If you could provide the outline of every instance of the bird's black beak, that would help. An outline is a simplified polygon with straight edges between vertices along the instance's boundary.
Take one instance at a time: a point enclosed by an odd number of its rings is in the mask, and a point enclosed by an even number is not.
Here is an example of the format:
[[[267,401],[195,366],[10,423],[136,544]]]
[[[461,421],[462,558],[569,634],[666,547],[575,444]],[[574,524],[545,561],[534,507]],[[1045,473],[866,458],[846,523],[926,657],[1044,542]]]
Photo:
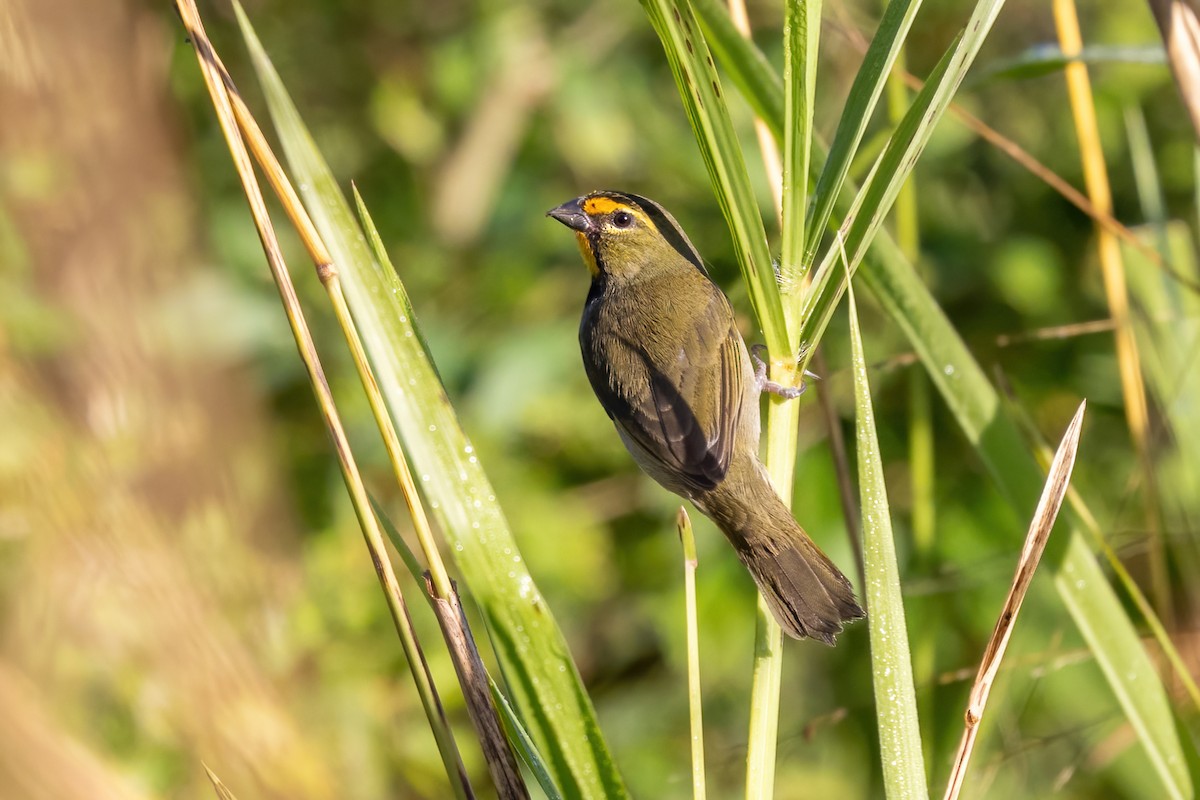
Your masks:
[[[583,210],[580,204],[580,198],[576,198],[547,212],[547,216],[554,218],[571,229],[581,232],[586,232],[592,229],[593,223],[591,219]]]

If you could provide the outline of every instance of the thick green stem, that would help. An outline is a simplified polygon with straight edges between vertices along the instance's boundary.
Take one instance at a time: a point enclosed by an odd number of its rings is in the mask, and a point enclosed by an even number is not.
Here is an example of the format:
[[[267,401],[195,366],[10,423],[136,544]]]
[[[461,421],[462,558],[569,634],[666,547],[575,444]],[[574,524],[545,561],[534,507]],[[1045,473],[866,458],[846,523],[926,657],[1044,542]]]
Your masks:
[[[760,595],[758,605],[747,763],[746,798],[771,798],[773,794],[782,666],[782,632]],[[764,461],[776,491],[790,507],[795,464],[799,411],[799,404],[770,397],[767,403],[767,436]],[[794,358],[777,359],[772,353],[771,378],[785,385],[792,385],[795,378]]]

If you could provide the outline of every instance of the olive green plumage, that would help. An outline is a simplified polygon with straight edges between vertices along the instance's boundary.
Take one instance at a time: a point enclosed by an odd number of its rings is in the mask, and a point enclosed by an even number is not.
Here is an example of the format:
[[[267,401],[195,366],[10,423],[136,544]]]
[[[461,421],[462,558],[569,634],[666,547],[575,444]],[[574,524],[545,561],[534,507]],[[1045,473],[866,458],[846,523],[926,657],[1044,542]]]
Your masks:
[[[794,638],[813,637],[831,645],[845,622],[864,616],[848,580],[800,527],[774,491],[757,455],[759,439],[759,384],[727,298],[708,277],[696,251],[673,218],[653,201],[631,194],[598,191],[554,208],[548,214],[576,231],[579,247],[593,277],[579,332],[585,370],[597,396],[638,465],[663,486],[691,501],[722,530],[755,580],[782,628]]]

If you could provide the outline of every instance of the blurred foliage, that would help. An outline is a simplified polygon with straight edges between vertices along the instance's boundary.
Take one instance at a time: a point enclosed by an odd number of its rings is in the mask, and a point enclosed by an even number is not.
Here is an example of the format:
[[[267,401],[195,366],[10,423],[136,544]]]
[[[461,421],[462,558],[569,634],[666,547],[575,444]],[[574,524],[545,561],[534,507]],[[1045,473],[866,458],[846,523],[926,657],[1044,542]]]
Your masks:
[[[592,188],[623,188],[658,199],[682,222],[747,323],[748,305],[731,246],[659,45],[637,3],[359,2],[252,0],[245,7],[336,174],[360,187],[408,289],[447,389],[495,485],[530,568],[567,634],[624,777],[635,797],[682,798],[690,793],[681,556],[672,521],[678,502],[638,473],[590,392],[576,353],[575,328],[588,284],[573,244],[542,212]],[[445,797],[445,784],[330,452],[190,49],[169,10],[144,3],[139,47],[171,62],[145,75],[173,137],[165,146],[197,215],[188,263],[141,313],[139,323],[179,370],[201,363],[217,384],[232,371],[262,400],[224,403],[222,414],[252,418],[262,434],[205,467],[244,497],[276,496],[235,521],[172,530],[204,599],[204,624],[239,642],[305,741],[319,779],[286,796]],[[921,225],[921,265],[945,310],[983,364],[997,369],[1047,437],[1055,440],[1082,396],[1090,408],[1075,480],[1087,487],[1103,529],[1140,580],[1146,534],[1138,472],[1125,424],[1110,332],[1021,340],[1022,334],[1106,317],[1090,220],[1009,159],[950,119],[940,127],[915,173]],[[87,464],[55,464],[38,471],[32,494],[17,495],[11,477],[44,455],[49,438],[71,453],[74,421],[41,411],[32,398],[5,401],[0,458],[0,604],[9,618],[6,657],[30,673],[60,726],[150,797],[211,797],[198,761],[213,756],[164,705],[204,719],[204,695],[173,697],[196,686],[147,680],[153,658],[119,659],[108,628],[88,637],[64,624],[37,637],[36,592],[67,592],[76,563],[41,556],[27,507],[71,496],[83,518],[104,499]],[[917,562],[909,539],[906,343],[860,293],[886,479],[890,487],[931,784],[941,786],[960,732],[965,691],[1012,573],[1015,519],[942,408],[935,408],[937,531],[933,552]],[[1147,766],[1115,702],[1048,584],[1033,584],[1053,614],[1021,620],[990,709],[968,790],[970,796],[1146,797]],[[788,645],[777,786],[778,798],[880,796],[865,625],[855,627],[831,650],[809,643]],[[1196,203],[1192,132],[1165,65],[1099,59],[1090,65],[1119,220],[1144,223],[1124,118],[1130,106],[1144,114],[1179,269],[1194,264]],[[54,264],[40,261],[26,217],[12,210],[55,180],[54,154],[22,159],[4,150],[0,215],[0,336],[9,381],[39,369],[84,370],[81,324],[53,293]],[[732,797],[742,783],[754,588],[713,527],[697,514],[698,582],[710,795]],[[1052,70],[1026,79],[1000,73],[968,85],[957,101],[1076,185],[1083,183],[1061,74]],[[1196,670],[1196,442],[1169,437],[1173,419],[1195,420],[1195,406],[1158,413],[1177,643]],[[342,343],[294,237],[282,231],[303,301],[367,474],[403,529],[404,514]],[[806,398],[794,506],[802,523],[841,565],[852,563],[821,415]],[[816,126],[828,137],[860,56],[847,30],[872,31],[877,3],[827,4]],[[980,77],[1055,40],[1049,4],[1010,0],[979,60]],[[1080,8],[1086,41],[1098,47],[1143,48],[1159,39],[1148,7],[1088,0]],[[962,2],[927,0],[909,41],[908,69],[924,75],[966,17]],[[261,106],[229,7],[205,4],[210,35],[253,106]],[[840,312],[824,341],[832,371],[818,386],[833,395],[848,431],[853,418],[845,317]],[[1194,291],[1168,281],[1146,299],[1144,342],[1153,347],[1165,314],[1196,314]],[[413,609],[439,686],[453,687],[453,672],[425,608]],[[777,58],[781,12],[774,2],[749,5],[758,43]],[[484,774],[456,690],[442,690],[472,774]],[[771,207],[745,106],[732,103],[763,209]],[[152,629],[137,593],[109,609],[127,627]],[[241,798],[270,795],[218,761],[209,764]],[[1196,350],[1163,355],[1159,384],[1196,366]],[[237,565],[211,563],[212,543],[240,536]],[[77,556],[96,570],[124,569],[80,544]],[[1156,267],[1130,259],[1129,269],[1154,276]]]

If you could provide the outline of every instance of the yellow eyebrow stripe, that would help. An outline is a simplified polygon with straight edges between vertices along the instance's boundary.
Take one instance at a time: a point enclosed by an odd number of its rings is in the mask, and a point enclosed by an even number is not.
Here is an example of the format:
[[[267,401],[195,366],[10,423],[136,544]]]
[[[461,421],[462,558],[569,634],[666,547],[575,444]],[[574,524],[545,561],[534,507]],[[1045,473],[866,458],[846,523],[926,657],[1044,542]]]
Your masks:
[[[603,215],[618,210],[623,210],[629,213],[651,228],[655,227],[651,221],[640,208],[634,205],[618,201],[610,197],[601,195],[589,198],[583,202],[582,207],[585,213],[592,215]]]
[[[590,215],[594,214],[596,215],[608,213],[620,208],[624,208],[629,210],[627,205],[605,196],[598,196],[589,198],[583,202],[583,210]]]

